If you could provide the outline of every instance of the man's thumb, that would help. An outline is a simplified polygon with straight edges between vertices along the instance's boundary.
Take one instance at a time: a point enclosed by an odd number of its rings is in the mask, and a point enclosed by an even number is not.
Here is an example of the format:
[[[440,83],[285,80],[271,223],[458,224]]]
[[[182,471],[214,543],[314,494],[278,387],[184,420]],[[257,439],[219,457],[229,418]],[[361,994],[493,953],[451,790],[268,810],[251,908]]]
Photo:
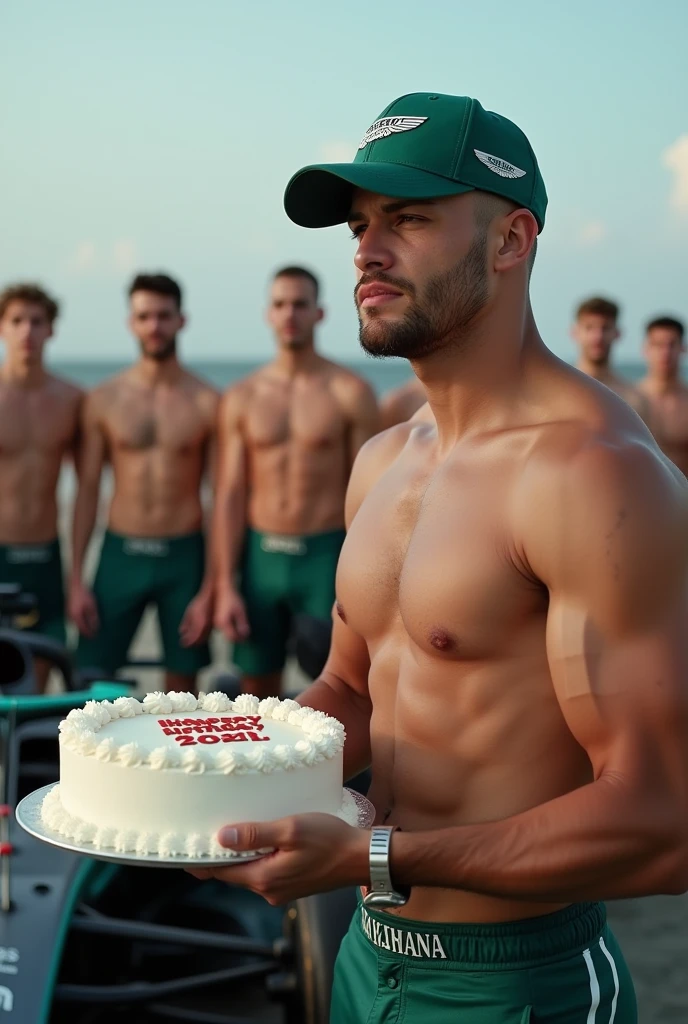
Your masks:
[[[272,822],[252,823],[223,827],[218,834],[218,839],[221,846],[239,851],[261,850],[267,847],[274,848],[278,843],[278,838]]]

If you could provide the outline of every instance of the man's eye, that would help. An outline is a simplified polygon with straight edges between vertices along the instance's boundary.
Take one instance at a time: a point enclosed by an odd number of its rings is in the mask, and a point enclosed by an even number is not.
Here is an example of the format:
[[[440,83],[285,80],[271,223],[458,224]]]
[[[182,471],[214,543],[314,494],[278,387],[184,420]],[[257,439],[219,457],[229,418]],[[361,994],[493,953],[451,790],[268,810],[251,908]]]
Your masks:
[[[416,215],[402,214],[398,217],[401,222],[416,221],[420,221],[425,219],[421,217]]]
[[[365,229],[365,225],[361,225],[352,229],[351,236],[352,239],[358,239],[362,234]]]

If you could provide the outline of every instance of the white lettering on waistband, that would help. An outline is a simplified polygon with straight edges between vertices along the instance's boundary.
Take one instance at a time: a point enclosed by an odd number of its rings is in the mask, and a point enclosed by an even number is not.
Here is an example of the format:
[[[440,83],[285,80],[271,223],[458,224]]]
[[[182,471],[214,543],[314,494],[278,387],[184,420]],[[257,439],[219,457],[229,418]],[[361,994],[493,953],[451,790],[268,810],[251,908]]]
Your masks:
[[[305,555],[307,551],[307,546],[305,542],[302,538],[295,536],[266,534],[261,537],[261,549],[267,553],[283,553],[291,555]]]
[[[6,559],[9,564],[43,564],[49,561],[51,556],[51,550],[49,545],[20,545],[18,546],[9,546],[6,550]]]
[[[123,545],[123,550],[126,555],[144,555],[156,557],[166,557],[169,552],[169,545],[168,540],[152,538],[125,538]]]
[[[375,945],[382,949],[416,958],[439,959],[448,959],[438,934],[414,932],[382,923],[370,917],[366,909],[362,908],[362,917],[361,921],[364,934]]]

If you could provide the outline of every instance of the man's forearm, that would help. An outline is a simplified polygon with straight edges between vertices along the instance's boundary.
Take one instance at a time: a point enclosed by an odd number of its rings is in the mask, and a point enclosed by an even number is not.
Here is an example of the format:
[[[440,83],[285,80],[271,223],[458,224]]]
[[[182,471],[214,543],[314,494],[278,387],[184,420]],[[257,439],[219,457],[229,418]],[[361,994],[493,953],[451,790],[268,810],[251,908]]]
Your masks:
[[[245,498],[243,494],[236,491],[217,500],[213,520],[211,544],[215,568],[215,582],[220,589],[229,590],[234,589],[239,562],[245,538],[246,524]],[[210,566],[210,560],[206,563]]]
[[[99,495],[98,489],[90,490],[78,494],[74,505],[72,537],[71,576],[72,582],[81,582],[83,577],[83,570],[86,552],[94,529],[97,515]]]
[[[586,900],[627,898],[682,891],[688,888],[686,828],[683,816],[667,801],[631,791],[622,781],[604,778],[545,804],[505,820],[426,832],[401,832],[395,835],[392,851],[392,874],[400,884],[454,888],[505,898],[553,902],[576,902]]]
[[[298,703],[321,711],[335,718],[343,724],[346,734],[346,739],[344,747],[344,781],[352,778],[369,766],[371,758],[370,747],[370,721],[372,708],[369,700],[361,696],[340,680],[333,677],[323,675],[297,697]]]

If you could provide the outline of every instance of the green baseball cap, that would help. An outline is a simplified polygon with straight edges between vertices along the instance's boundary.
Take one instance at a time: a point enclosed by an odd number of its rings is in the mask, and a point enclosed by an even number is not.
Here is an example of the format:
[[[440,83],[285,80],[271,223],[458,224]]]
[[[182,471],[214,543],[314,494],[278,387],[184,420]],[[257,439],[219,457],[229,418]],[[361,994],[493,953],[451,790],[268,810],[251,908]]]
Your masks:
[[[310,165],[297,172],[287,185],[284,201],[287,214],[297,224],[307,227],[324,227],[347,222],[353,190],[357,188],[396,198],[434,198],[481,190],[504,197],[531,211],[541,231],[544,225],[547,195],[533,150],[525,134],[507,118],[484,109],[476,99],[441,94],[413,93],[394,100],[365,133],[352,163]]]

